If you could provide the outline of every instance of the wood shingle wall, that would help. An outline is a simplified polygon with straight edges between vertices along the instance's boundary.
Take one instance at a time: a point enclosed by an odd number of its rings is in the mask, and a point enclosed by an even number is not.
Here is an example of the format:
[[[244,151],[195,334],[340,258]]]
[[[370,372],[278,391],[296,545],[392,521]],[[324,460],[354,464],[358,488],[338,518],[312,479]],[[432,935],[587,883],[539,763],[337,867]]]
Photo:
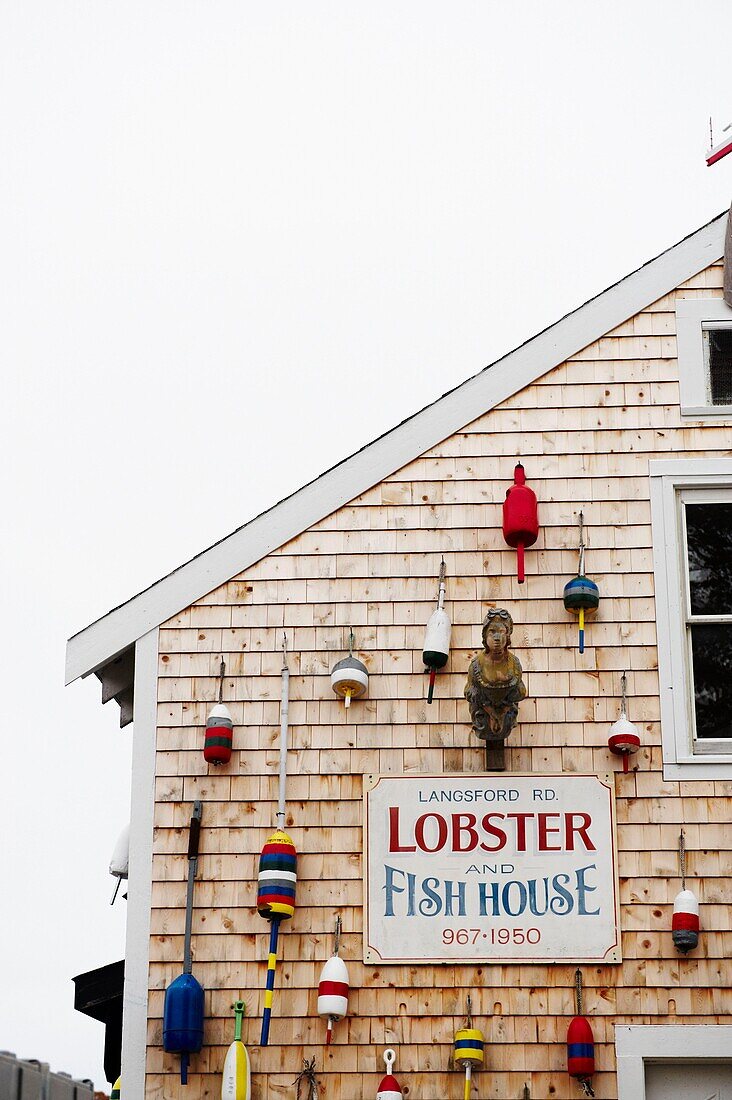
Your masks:
[[[597,1098],[616,1098],[614,1023],[722,1023],[732,1008],[729,986],[730,920],[725,878],[732,872],[729,829],[732,783],[662,781],[648,469],[649,458],[731,455],[732,431],[727,423],[681,422],[673,294],[661,300],[161,627],[147,1097],[218,1097],[225,1050],[233,1035],[232,1002],[241,996],[248,1006],[243,1037],[251,1052],[256,1100],[290,1098],[303,1057],[315,1056],[326,1100],[358,1100],[376,1095],[385,1045],[398,1047],[397,1074],[413,1100],[462,1096],[462,1074],[450,1067],[453,1036],[464,1017],[466,991],[472,993],[474,1018],[486,1035],[486,1069],[475,1077],[474,1097],[513,1098],[529,1083],[532,1098],[577,1098],[580,1089],[566,1074],[565,1039],[573,1007],[573,965],[371,966],[362,965],[362,774],[483,771],[483,748],[472,733],[462,694],[469,660],[480,644],[480,623],[490,604],[508,607],[515,620],[513,647],[523,665],[528,691],[507,755],[510,771],[616,772],[623,964],[583,968],[586,1007],[595,1031]],[[258,853],[276,820],[281,644],[287,631],[291,680],[288,824],[299,854],[297,912],[283,927],[269,1048],[258,1048],[269,926],[255,912]],[[206,1042],[184,1091],[177,1083],[178,1062],[161,1051],[163,989],[182,969],[187,829],[193,798],[205,800],[194,918],[194,972],[206,989]],[[501,539],[501,505],[519,454],[539,500],[541,534],[527,557],[527,584],[517,585],[515,555]],[[351,978],[350,1016],[336,1027],[333,1046],[325,1048],[325,1024],[316,1016],[317,980],[330,953],[336,912],[343,918],[342,950]],[[438,677],[434,705],[427,707],[421,652],[425,624],[434,607],[440,558],[444,553],[453,632],[450,664]],[[677,842],[681,825],[687,834],[689,883],[703,902],[700,947],[686,959],[676,953],[670,935],[672,901],[679,888]],[[563,585],[576,572],[577,512],[584,508],[588,573],[600,587],[601,609],[588,623],[586,652],[578,654],[576,619],[562,608]],[[208,770],[202,757],[203,727],[216,693],[221,653],[227,666],[224,696],[235,723],[235,751],[229,767]],[[330,690],[329,670],[346,651],[349,625],[370,672],[369,697],[346,711]],[[643,746],[628,776],[607,749],[608,729],[618,715],[621,672],[627,669],[630,717],[642,730]],[[721,295],[721,267],[711,267],[675,292],[684,297]]]

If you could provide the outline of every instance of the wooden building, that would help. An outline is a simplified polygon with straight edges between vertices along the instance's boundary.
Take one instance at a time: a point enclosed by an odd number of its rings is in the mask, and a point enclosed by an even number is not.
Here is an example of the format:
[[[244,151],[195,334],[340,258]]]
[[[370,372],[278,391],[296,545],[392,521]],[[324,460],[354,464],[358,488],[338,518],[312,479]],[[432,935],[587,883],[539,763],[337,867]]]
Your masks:
[[[528,694],[507,744],[504,782],[520,772],[536,777],[610,774],[615,795],[620,928],[619,959],[580,964],[596,1048],[595,1094],[599,1098],[696,1097],[694,1081],[730,1089],[730,873],[732,869],[732,446],[732,310],[722,301],[724,214],[312,483],[73,637],[68,644],[67,681],[95,672],[133,726],[132,826],[122,1074],[124,1100],[219,1097],[222,1063],[233,1034],[231,1003],[242,997],[255,1100],[295,1098],[294,1078],[313,1055],[325,1100],[359,1100],[377,1095],[385,1046],[397,1050],[396,1073],[410,1100],[462,1097],[461,1071],[452,1067],[452,1037],[465,1018],[466,993],[486,1042],[485,1067],[473,1077],[473,1097],[574,1099],[583,1093],[566,1071],[566,1028],[575,1011],[574,924],[567,933],[566,957],[535,962],[494,959],[380,965],[364,961],[364,776],[482,776],[486,763],[463,697],[468,662],[481,646],[481,620],[496,605],[514,618],[513,650],[522,663]],[[297,908],[282,932],[270,1044],[259,1047],[269,927],[256,911],[258,856],[276,821],[282,634],[288,635],[291,702],[287,826],[298,851]],[[206,989],[206,1040],[184,1089],[178,1082],[178,1059],[162,1051],[163,990],[181,970],[188,824],[193,799],[205,805],[193,927],[194,972]],[[526,555],[526,584],[516,583],[516,555],[501,536],[502,505],[519,454],[539,503],[540,537]],[[340,914],[351,987],[348,1018],[337,1025],[331,1047],[316,1011],[318,976],[332,949],[335,914]],[[450,662],[438,676],[434,703],[427,706],[422,644],[444,555],[452,630]],[[563,608],[563,587],[577,572],[578,513],[583,510],[588,570],[602,596],[580,655],[576,619]],[[227,664],[223,695],[234,721],[234,753],[228,766],[208,767],[202,754],[206,716],[216,699],[221,656]],[[672,943],[672,904],[681,887],[678,847],[684,830],[688,884],[701,902],[700,945],[684,957]],[[330,670],[348,650],[349,629],[370,675],[368,694],[347,710],[331,690]],[[642,738],[629,770],[607,748],[626,671],[630,715]]]

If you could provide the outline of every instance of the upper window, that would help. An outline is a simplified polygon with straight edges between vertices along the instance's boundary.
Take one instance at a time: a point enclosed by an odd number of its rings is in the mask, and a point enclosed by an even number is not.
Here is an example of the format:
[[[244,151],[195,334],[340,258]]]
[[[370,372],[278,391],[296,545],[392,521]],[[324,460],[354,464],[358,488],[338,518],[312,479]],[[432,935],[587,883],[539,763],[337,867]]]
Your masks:
[[[732,747],[732,490],[719,490],[711,496],[706,490],[686,490],[681,492],[685,539],[685,625],[690,677],[694,746],[696,752],[730,751]]]
[[[732,779],[732,459],[681,459],[650,462],[653,545],[664,773],[666,779],[701,778]]]
[[[676,307],[677,338],[681,409],[682,415],[698,417],[711,416],[726,416],[732,418],[732,309],[720,298],[690,298],[677,300]]]
[[[702,327],[704,354],[704,363],[708,386],[709,395],[712,405],[732,405],[732,324],[716,325],[706,322]]]

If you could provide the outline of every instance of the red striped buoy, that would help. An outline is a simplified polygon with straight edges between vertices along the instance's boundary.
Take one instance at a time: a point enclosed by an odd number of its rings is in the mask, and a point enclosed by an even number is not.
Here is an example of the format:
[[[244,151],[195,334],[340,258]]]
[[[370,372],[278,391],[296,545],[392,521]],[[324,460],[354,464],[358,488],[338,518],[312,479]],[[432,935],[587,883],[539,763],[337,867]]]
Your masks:
[[[640,746],[640,737],[636,727],[627,717],[627,678],[624,672],[621,679],[621,693],[622,697],[620,718],[611,726],[608,742],[609,749],[613,754],[621,756],[623,761],[623,771],[627,773],[630,755],[636,753]]]
[[[341,920],[339,914],[336,918],[335,941],[335,953],[324,965],[319,981],[317,1009],[319,1016],[327,1021],[326,1044],[331,1044],[333,1023],[343,1019],[347,1014],[348,1007],[349,979],[347,967],[338,955],[341,925]]]
[[[677,894],[674,903],[672,921],[672,935],[674,946],[681,952],[685,954],[697,947],[699,938],[699,903],[693,892],[688,889],[684,889]]]
[[[594,1040],[592,1030],[588,1020],[583,1016],[576,1016],[570,1022],[567,1035],[567,1059],[569,1075],[580,1080],[591,1077],[595,1070],[594,1057]]]
[[[207,719],[204,746],[204,758],[208,763],[218,766],[229,762],[232,754],[233,734],[233,721],[227,706],[222,702],[223,690],[223,682],[225,674],[225,663],[222,658],[220,672],[219,700],[210,712]]]
[[[389,1049],[384,1052],[384,1060],[386,1064],[387,1073],[382,1079],[377,1093],[376,1100],[403,1100],[403,1092],[398,1082],[391,1072],[396,1056],[393,1049]]]
[[[567,1034],[567,1067],[569,1075],[579,1082],[586,1096],[595,1097],[590,1080],[595,1070],[593,1033],[589,1022],[582,1013],[582,976],[579,967],[575,973],[575,989],[576,1015],[570,1022]]]
[[[698,945],[700,923],[699,918],[699,903],[693,892],[686,888],[686,856],[684,832],[682,828],[679,837],[678,847],[682,889],[675,898],[672,919],[672,936],[675,947],[685,955]]]
[[[318,990],[318,1015],[327,1021],[326,1043],[330,1045],[332,1034],[332,1024],[346,1017],[348,1006],[349,982],[347,967],[339,956],[335,955],[326,961],[321,973]]]

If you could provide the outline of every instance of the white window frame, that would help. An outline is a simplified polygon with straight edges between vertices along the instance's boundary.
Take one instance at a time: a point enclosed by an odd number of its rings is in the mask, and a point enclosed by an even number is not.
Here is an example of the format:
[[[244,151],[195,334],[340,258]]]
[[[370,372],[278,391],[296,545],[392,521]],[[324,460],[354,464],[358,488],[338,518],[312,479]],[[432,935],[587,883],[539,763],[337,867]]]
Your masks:
[[[615,1025],[618,1100],[646,1100],[645,1063],[703,1062],[728,1063],[732,1061],[732,1025],[684,1025],[641,1025],[635,1026]]]
[[[649,464],[660,702],[664,779],[732,780],[732,741],[728,751],[709,751],[707,746],[695,752],[693,732],[693,696],[686,621],[686,590],[687,584],[682,501],[692,490],[697,492],[700,500],[724,499],[732,488],[732,459],[683,459],[679,460],[652,460]]]
[[[676,303],[677,358],[679,371],[681,415],[697,419],[709,417],[722,418],[732,418],[732,405],[712,405],[709,373],[705,360],[704,341],[704,330],[709,328],[732,327],[732,310],[722,298],[681,298]]]

